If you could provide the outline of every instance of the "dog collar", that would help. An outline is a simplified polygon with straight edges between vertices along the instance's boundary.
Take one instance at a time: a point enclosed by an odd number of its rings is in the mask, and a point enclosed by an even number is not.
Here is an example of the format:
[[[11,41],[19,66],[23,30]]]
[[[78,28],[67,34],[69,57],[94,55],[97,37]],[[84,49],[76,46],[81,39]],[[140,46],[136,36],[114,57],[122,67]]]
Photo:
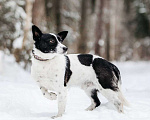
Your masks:
[[[36,55],[35,54],[33,49],[32,52],[32,53],[35,59],[41,61],[46,61],[50,59],[44,59]]]

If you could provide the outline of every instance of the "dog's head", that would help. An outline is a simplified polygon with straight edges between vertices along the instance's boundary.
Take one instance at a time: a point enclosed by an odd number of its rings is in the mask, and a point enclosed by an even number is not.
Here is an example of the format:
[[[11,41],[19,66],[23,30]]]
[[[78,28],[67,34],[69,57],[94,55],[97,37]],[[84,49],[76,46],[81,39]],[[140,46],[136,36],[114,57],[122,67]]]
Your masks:
[[[62,43],[66,37],[68,33],[68,31],[63,31],[57,34],[52,33],[48,33],[46,34],[42,33],[40,29],[36,26],[34,25],[32,26],[33,40],[36,42],[34,43],[35,47],[34,50],[36,53],[37,54],[41,57],[56,53],[57,54],[64,54],[66,53],[68,48],[64,45]]]

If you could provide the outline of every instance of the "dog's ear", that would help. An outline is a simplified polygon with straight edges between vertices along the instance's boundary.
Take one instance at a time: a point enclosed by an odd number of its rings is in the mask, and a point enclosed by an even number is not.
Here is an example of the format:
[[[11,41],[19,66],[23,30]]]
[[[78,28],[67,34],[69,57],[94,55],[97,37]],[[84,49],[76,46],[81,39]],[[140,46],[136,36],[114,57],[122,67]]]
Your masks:
[[[42,34],[41,30],[36,26],[34,24],[32,27],[33,40],[37,41],[38,40],[41,38]]]
[[[68,31],[64,31],[60,32],[57,34],[61,39],[62,43],[63,41],[66,37],[68,33]]]

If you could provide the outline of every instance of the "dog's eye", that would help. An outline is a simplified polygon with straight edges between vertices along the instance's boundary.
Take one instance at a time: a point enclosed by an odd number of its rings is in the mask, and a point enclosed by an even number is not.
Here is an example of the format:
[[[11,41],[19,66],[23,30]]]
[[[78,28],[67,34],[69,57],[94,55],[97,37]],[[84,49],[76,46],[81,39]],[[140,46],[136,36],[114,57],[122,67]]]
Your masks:
[[[51,43],[55,43],[55,40],[51,39],[50,42]]]

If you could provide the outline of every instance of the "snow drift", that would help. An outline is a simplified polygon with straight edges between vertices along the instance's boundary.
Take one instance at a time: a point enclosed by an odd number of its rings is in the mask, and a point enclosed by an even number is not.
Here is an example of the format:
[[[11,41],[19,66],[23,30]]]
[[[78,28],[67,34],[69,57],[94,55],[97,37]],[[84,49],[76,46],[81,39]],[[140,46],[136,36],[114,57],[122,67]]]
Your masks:
[[[120,63],[115,63],[121,71],[122,79],[122,90],[126,99],[131,103],[131,108],[125,107],[124,114],[118,113],[114,106],[110,103],[100,94],[99,95],[101,102],[101,106],[92,111],[85,111],[85,108],[90,105],[90,100],[82,90],[77,88],[71,88],[68,92],[68,98],[66,110],[65,114],[60,118],[56,118],[59,120],[117,120],[150,120],[150,62],[124,62]],[[16,64],[13,57],[4,56],[3,58],[4,60],[0,62],[1,69],[0,76],[0,120],[50,120],[52,115],[53,116],[57,114],[57,101],[51,101],[43,97],[41,92],[35,82],[31,78],[29,73],[25,71]]]

